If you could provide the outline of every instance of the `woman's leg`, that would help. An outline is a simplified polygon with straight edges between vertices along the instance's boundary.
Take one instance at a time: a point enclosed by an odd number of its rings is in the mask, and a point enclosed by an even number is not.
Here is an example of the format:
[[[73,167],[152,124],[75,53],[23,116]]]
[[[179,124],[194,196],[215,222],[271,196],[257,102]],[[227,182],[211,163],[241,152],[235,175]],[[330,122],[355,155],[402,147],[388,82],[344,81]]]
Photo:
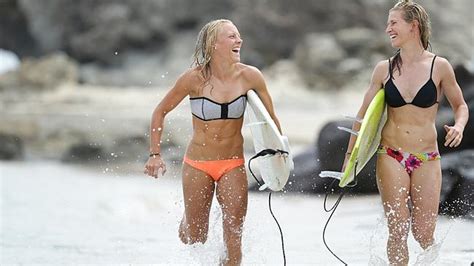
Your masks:
[[[215,185],[213,179],[205,173],[184,163],[183,166],[183,173],[182,182],[185,210],[179,229],[179,236],[182,242],[186,244],[193,244],[197,242],[203,243],[207,240],[207,236],[209,223],[209,216]]]
[[[411,196],[413,204],[412,219],[412,232],[414,237],[424,250],[429,247],[434,243],[434,232],[436,225],[441,187],[441,169],[440,160],[438,160],[425,162],[412,173],[411,182]]]
[[[248,188],[247,177],[245,172],[245,168],[243,165],[233,169],[227,173],[218,181],[216,195],[223,212],[223,229],[224,239],[227,250],[227,257],[224,265],[239,265],[242,259],[241,240],[244,220],[247,212]]]
[[[407,265],[409,257],[407,244],[407,240],[410,223],[410,212],[408,206],[410,183],[410,177],[399,162],[386,154],[379,154],[377,161],[377,183],[381,197],[388,225],[389,233],[387,245],[387,252],[390,265]]]

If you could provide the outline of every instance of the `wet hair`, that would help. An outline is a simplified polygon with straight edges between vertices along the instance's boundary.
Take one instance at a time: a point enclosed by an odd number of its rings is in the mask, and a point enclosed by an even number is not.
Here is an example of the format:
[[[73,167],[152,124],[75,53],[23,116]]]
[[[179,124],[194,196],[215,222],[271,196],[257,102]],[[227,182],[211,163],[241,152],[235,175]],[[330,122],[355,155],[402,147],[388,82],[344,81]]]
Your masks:
[[[209,22],[203,26],[198,35],[193,56],[192,66],[195,66],[199,68],[202,76],[205,79],[203,88],[210,79],[212,73],[210,67],[211,55],[215,44],[217,39],[218,31],[223,23],[233,23],[227,19],[218,19]]]
[[[418,23],[418,28],[420,36],[420,40],[422,47],[426,50],[432,47],[429,40],[431,35],[431,24],[430,19],[426,11],[421,5],[410,0],[402,0],[397,3],[394,6],[390,11],[402,11],[402,15],[405,22],[410,23],[416,20]],[[399,73],[401,73],[402,60],[400,54],[400,50],[398,50],[393,59],[391,63],[391,68],[392,70],[396,68]]]

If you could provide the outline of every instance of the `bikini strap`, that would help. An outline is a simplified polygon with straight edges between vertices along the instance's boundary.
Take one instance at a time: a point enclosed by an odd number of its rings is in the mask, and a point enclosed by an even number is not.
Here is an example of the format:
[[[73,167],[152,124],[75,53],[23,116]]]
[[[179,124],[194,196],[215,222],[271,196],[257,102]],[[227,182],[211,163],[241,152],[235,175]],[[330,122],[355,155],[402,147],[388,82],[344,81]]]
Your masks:
[[[432,62],[430,76],[430,80],[432,77],[432,75],[434,66],[435,58],[437,57],[436,54],[433,58]]]
[[[391,62],[390,58],[388,59],[389,65],[389,74],[391,80],[392,78],[392,71]]]

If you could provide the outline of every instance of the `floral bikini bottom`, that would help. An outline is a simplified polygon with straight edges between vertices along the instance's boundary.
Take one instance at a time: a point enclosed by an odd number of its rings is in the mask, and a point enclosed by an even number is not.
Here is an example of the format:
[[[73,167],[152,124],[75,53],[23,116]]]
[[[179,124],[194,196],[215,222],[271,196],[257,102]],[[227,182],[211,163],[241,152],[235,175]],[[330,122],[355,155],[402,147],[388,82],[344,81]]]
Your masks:
[[[405,169],[407,173],[411,176],[412,172],[423,164],[424,162],[429,161],[439,160],[441,157],[438,151],[433,152],[419,153],[414,153],[404,152],[400,150],[396,150],[386,146],[380,145],[377,153],[382,154],[386,154],[391,157],[397,160]]]

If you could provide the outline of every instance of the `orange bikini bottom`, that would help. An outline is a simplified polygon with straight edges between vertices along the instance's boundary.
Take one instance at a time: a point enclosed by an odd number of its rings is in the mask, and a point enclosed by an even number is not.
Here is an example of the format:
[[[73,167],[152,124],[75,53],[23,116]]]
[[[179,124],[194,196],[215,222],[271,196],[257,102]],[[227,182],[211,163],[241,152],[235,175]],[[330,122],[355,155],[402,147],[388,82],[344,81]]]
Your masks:
[[[245,159],[235,159],[213,160],[208,161],[194,160],[189,159],[185,155],[184,162],[196,169],[200,170],[213,178],[217,182],[224,174],[237,167],[239,167],[245,164]]]

